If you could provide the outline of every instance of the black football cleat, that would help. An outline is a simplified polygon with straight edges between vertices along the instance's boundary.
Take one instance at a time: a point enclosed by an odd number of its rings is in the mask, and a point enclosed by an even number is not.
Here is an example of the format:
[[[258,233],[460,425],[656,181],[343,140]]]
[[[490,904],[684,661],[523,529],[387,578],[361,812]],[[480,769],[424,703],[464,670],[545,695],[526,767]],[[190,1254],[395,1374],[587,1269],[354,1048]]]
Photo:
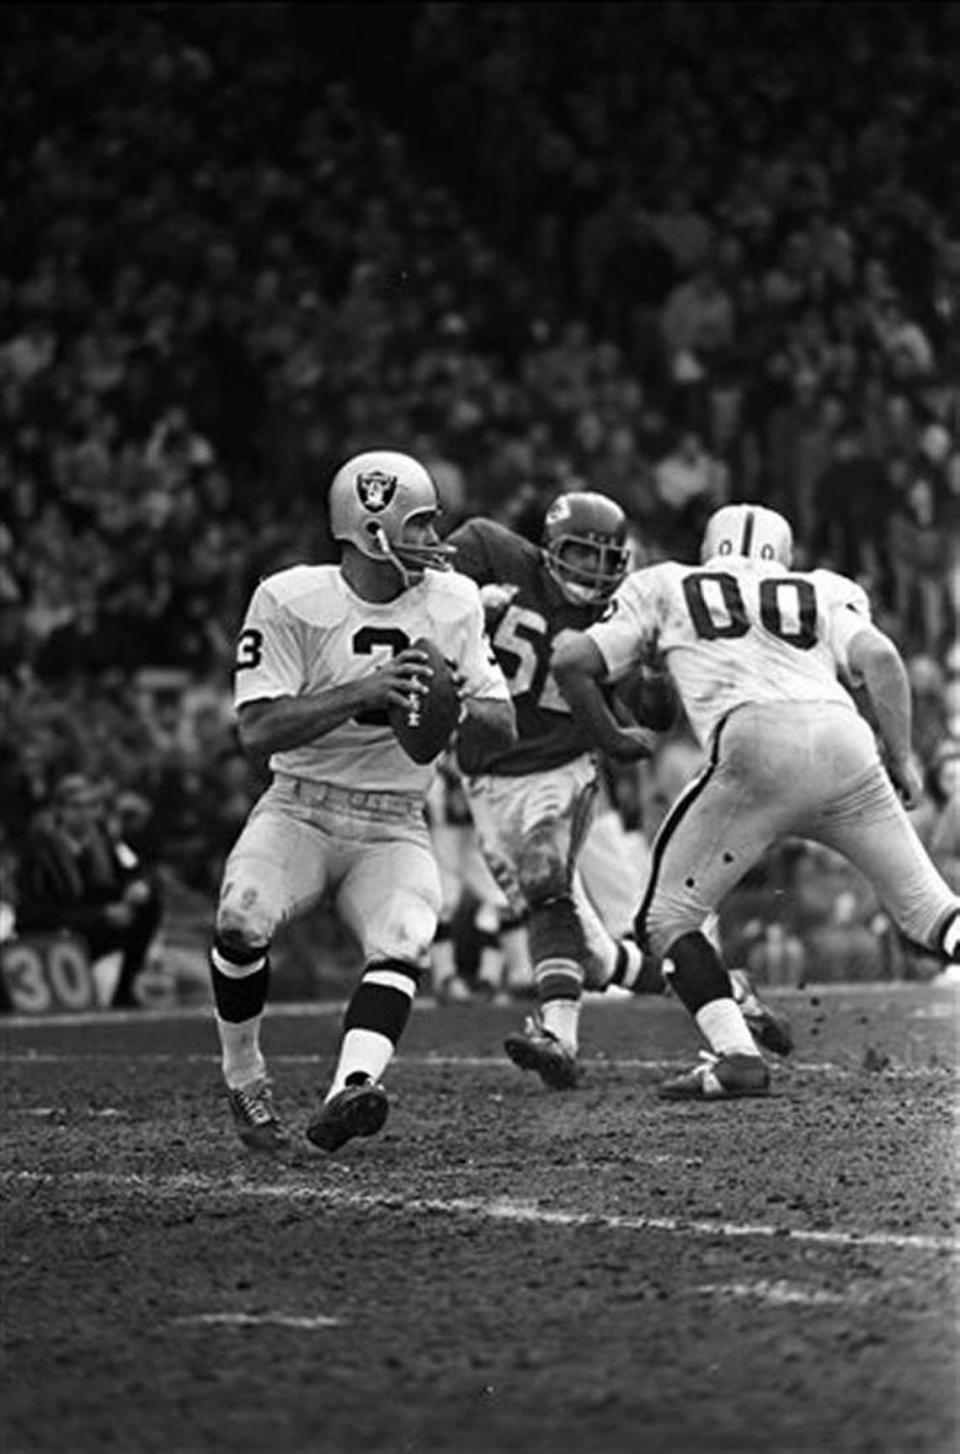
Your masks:
[[[536,1017],[529,1016],[522,1031],[508,1035],[504,1042],[504,1050],[512,1062],[523,1071],[535,1071],[549,1088],[557,1090],[575,1089],[580,1078],[580,1069],[575,1055],[564,1046],[553,1033],[545,1029]]]
[[[271,1153],[283,1150],[289,1143],[289,1137],[282,1125],[274,1105],[271,1085],[268,1079],[264,1077],[241,1088],[228,1088],[228,1101],[235,1126],[240,1139],[248,1149]]]
[[[722,1055],[701,1052],[700,1062],[692,1070],[662,1082],[657,1088],[659,1098],[669,1100],[716,1100],[767,1096],[770,1086],[770,1072],[762,1057],[737,1053]]]
[[[382,1086],[372,1081],[349,1085],[323,1104],[308,1125],[305,1134],[308,1142],[327,1153],[334,1153],[353,1138],[372,1136],[381,1130],[387,1118],[389,1107],[387,1095]]]

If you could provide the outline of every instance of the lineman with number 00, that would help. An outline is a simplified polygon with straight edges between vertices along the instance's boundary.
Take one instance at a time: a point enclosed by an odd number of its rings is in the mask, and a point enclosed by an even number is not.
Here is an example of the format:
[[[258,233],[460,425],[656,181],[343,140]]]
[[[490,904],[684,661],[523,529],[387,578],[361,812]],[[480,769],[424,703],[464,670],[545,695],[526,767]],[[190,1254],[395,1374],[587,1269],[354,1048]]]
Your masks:
[[[425,688],[426,656],[410,647],[419,636],[431,639],[452,665],[463,705],[459,739],[473,751],[503,751],[515,738],[515,718],[506,683],[489,650],[478,588],[450,567],[451,554],[437,535],[438,498],[433,481],[419,461],[396,451],[375,449],[348,460],[335,475],[328,494],[331,534],[343,545],[340,565],[297,565],[263,580],[253,594],[237,644],[235,694],[240,738],[252,756],[268,760],[272,783],[255,805],[224,868],[210,958],[222,1067],[236,1129],[248,1148],[279,1151],[290,1139],[278,1114],[259,1038],[269,985],[271,943],[281,922],[328,894],[361,947],[364,970],[347,1006],[334,1076],[305,1132],[309,1142],[327,1152],[382,1128],[389,1106],[380,1081],[401,1037],[435,931],[441,891],[423,807],[436,766],[417,764],[402,750],[386,713]]]
[[[761,507],[729,504],[707,522],[699,567],[668,561],[637,571],[623,583],[602,622],[558,640],[552,666],[578,718],[612,751],[636,732],[611,716],[600,685],[625,673],[637,657],[654,648],[662,654],[708,762],[670,808],[652,847],[652,867],[636,920],[637,939],[672,964],[671,984],[711,1048],[696,1068],[661,1085],[663,1097],[696,1099],[762,1095],[769,1090],[769,1071],[733,998],[729,975],[700,925],[766,850],[788,835],[812,839],[844,855],[868,878],[903,933],[950,961],[960,960],[960,902],[933,867],[905,811],[918,801],[922,785],[911,751],[910,685],[896,646],[872,624],[861,587],[833,571],[792,571],[792,531],[782,515]],[[858,710],[853,693],[859,693],[875,730]]]

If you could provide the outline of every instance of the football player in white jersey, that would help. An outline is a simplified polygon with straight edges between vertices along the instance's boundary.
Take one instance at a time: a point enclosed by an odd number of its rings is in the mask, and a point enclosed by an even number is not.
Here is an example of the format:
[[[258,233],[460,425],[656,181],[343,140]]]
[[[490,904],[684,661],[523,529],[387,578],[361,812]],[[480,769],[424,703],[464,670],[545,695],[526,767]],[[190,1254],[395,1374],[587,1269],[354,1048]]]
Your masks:
[[[654,841],[652,870],[635,920],[639,941],[672,964],[672,986],[711,1048],[694,1070],[661,1084],[660,1096],[672,1099],[763,1095],[769,1090],[769,1071],[732,996],[729,975],[699,926],[769,847],[786,835],[813,839],[846,856],[867,877],[904,934],[950,961],[960,960],[960,902],[929,860],[905,811],[918,800],[923,786],[911,750],[911,699],[908,679],[896,646],[870,622],[868,603],[860,586],[828,570],[792,571],[792,531],[783,516],[760,506],[723,506],[707,523],[699,567],[668,561],[632,573],[618,590],[603,621],[558,640],[552,666],[562,691],[599,741],[612,748],[637,729],[620,726],[608,711],[599,685],[622,675],[641,652],[653,648],[662,654],[708,763],[672,805]],[[857,710],[853,693],[860,694],[873,729]]]
[[[514,740],[516,728],[508,687],[489,647],[477,585],[449,567],[450,553],[436,534],[438,499],[433,481],[419,461],[396,451],[374,450],[354,456],[337,471],[328,493],[331,535],[343,545],[340,565],[297,565],[262,580],[252,596],[237,644],[235,690],[239,734],[248,753],[268,761],[273,782],[255,805],[225,865],[211,952],[211,969],[224,1076],[236,1129],[248,1148],[279,1151],[289,1139],[276,1110],[260,1042],[261,1022],[268,994],[270,944],[280,923],[328,893],[361,947],[364,970],[347,1008],[333,1081],[305,1132],[309,1142],[328,1152],[382,1128],[389,1105],[380,1081],[401,1037],[435,932],[441,889],[425,816],[425,801],[436,766],[416,764],[401,748],[386,713],[425,687],[426,657],[410,647],[418,637],[429,637],[453,665],[461,696],[461,722],[456,735],[480,750],[502,750]]]

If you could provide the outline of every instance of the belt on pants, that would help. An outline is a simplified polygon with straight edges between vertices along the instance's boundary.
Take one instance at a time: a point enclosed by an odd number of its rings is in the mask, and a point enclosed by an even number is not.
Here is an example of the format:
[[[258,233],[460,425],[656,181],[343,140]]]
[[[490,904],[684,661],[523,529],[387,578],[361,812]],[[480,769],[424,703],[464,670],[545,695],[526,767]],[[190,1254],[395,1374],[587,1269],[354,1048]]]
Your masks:
[[[299,779],[288,779],[298,801],[309,806],[324,806],[334,811],[357,812],[371,816],[407,821],[424,819],[424,802],[419,793],[378,792],[345,788],[331,783]]]

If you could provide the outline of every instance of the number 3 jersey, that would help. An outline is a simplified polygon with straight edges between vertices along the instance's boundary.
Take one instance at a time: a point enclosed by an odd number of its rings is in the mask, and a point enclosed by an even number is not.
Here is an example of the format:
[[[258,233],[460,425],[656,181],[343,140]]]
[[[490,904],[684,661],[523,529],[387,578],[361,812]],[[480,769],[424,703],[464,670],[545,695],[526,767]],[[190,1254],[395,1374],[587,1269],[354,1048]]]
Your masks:
[[[237,707],[256,700],[308,696],[358,680],[407,647],[420,635],[432,639],[444,655],[456,661],[465,678],[464,696],[509,700],[507,685],[493,659],[485,633],[478,587],[458,572],[426,570],[422,581],[387,603],[370,603],[355,595],[336,565],[298,565],[265,578],[254,592],[238,639],[233,697]],[[416,765],[401,748],[390,727],[384,709],[368,709],[305,745],[271,755],[271,770],[366,791],[425,792],[434,774],[434,764]]]
[[[776,562],[724,555],[693,568],[670,560],[635,572],[620,586],[603,620],[587,631],[601,652],[612,678],[617,679],[646,651],[662,652],[699,742],[707,748],[719,723],[735,708],[746,703],[810,700],[838,701],[855,706],[842,681],[855,688],[847,654],[850,641],[870,620],[869,602],[862,588],[832,571],[793,572]]]
[[[562,629],[583,629],[596,619],[596,609],[570,604],[545,567],[541,549],[493,520],[477,519],[463,524],[448,537],[447,544],[456,548],[455,566],[481,586],[496,583],[516,590],[490,634],[496,658],[508,682],[517,715],[518,742],[484,765],[484,772],[499,776],[517,776],[554,769],[591,750],[592,743],[574,720],[549,668],[553,639]]]

